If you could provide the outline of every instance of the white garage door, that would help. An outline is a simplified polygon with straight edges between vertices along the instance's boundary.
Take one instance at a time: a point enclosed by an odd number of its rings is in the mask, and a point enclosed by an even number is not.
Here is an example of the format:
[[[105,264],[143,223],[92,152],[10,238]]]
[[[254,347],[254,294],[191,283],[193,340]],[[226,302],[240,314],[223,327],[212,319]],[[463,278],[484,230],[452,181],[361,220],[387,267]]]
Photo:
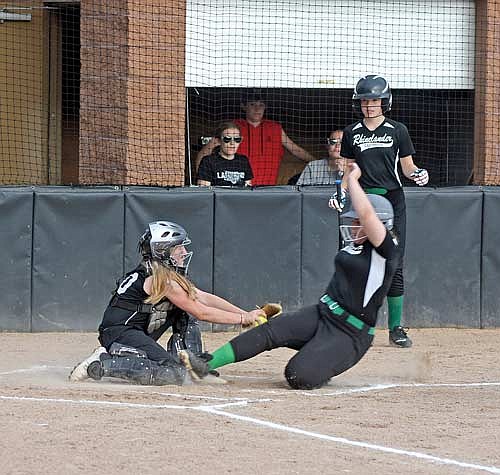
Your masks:
[[[186,87],[252,87],[351,88],[357,79],[365,73],[379,73],[389,78],[394,88],[439,89],[474,89],[474,32],[475,8],[473,0],[424,0],[420,1],[370,0],[343,1],[339,0],[187,0],[186,63]]]

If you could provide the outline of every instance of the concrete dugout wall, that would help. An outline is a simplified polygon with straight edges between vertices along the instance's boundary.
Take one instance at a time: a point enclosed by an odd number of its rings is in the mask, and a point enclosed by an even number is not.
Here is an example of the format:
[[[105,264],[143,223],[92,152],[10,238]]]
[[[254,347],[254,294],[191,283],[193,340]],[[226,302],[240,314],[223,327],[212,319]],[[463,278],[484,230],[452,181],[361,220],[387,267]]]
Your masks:
[[[138,262],[137,241],[148,221],[164,219],[180,222],[190,233],[194,254],[189,273],[198,287],[216,293],[248,309],[268,300],[280,300],[289,311],[315,302],[329,281],[333,270],[333,260],[338,247],[338,216],[326,206],[332,188],[305,188],[301,190],[287,186],[244,190],[197,188],[159,189],[138,187],[119,189],[111,187],[87,188],[44,187],[32,188],[0,188],[0,243],[5,271],[0,275],[0,330],[19,331],[95,331],[117,279]],[[467,187],[443,189],[406,189],[408,225],[406,264],[405,324],[411,327],[500,327],[500,298],[496,286],[500,271],[500,251],[496,243],[500,230],[500,188]],[[383,311],[378,326],[386,325]],[[213,331],[227,328],[214,325]]]

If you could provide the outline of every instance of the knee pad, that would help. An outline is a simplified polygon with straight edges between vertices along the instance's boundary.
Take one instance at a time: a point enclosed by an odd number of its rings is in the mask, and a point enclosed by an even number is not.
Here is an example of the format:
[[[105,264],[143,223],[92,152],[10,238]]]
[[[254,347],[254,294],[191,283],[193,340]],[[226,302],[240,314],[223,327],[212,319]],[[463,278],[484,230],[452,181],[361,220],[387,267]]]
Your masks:
[[[292,389],[301,390],[310,390],[319,388],[323,386],[327,381],[319,381],[316,379],[310,370],[307,375],[299,373],[294,366],[289,363],[285,369],[285,377],[288,383]]]
[[[404,285],[403,270],[402,268],[398,268],[394,276],[390,287],[388,292],[388,296],[391,297],[398,297],[404,294]]]
[[[128,346],[122,344],[117,342],[111,343],[108,353],[112,356],[134,356],[138,357],[147,358],[147,353],[141,350]]]
[[[185,348],[190,351],[194,354],[198,354],[203,352],[203,347],[201,331],[198,324],[197,320],[192,317],[189,317],[187,328],[183,340],[184,340]]]

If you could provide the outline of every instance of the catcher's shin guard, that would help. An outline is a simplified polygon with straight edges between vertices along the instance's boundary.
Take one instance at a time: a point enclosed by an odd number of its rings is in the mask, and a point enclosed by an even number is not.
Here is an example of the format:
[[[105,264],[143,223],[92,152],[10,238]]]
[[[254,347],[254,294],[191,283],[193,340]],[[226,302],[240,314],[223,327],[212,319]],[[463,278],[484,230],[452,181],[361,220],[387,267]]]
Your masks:
[[[172,363],[161,365],[146,358],[131,356],[122,357],[116,356],[99,362],[95,362],[89,366],[88,373],[90,377],[97,380],[103,377],[112,377],[122,379],[143,385],[181,385],[187,382],[187,371],[181,364]]]

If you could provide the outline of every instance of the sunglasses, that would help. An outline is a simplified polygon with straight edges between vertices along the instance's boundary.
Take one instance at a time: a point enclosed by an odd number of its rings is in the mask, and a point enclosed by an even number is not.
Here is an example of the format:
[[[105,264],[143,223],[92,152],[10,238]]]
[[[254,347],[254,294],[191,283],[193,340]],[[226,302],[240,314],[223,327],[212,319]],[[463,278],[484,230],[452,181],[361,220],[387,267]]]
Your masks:
[[[326,140],[328,145],[332,146],[341,143],[341,139],[335,139],[327,138]]]
[[[241,143],[242,139],[242,137],[236,137],[224,136],[220,138],[223,142],[227,144],[233,141],[238,144]]]

